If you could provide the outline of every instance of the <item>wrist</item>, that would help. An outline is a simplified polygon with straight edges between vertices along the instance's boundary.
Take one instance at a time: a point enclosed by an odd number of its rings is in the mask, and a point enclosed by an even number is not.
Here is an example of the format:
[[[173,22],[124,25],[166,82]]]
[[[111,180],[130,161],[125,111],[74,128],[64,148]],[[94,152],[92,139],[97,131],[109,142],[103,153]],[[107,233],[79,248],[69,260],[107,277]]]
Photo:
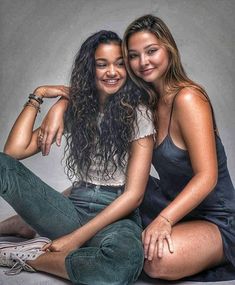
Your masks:
[[[43,98],[45,93],[45,88],[43,86],[39,86],[41,87],[37,87],[34,91],[33,94],[39,97]]]
[[[62,97],[55,103],[58,104],[64,107],[65,111],[67,108],[69,103],[69,99],[64,97]]]
[[[159,216],[166,221],[172,226],[174,225],[174,222],[164,214],[161,214],[160,212]]]

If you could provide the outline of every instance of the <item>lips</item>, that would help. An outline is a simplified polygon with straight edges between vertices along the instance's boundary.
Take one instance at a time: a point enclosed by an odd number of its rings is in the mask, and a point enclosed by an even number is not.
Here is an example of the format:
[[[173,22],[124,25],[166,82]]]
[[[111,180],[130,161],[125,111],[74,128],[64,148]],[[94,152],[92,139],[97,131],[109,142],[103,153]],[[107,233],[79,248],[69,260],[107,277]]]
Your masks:
[[[140,72],[141,74],[147,76],[145,75],[150,75],[154,69],[155,68],[149,68],[151,69],[140,70]]]

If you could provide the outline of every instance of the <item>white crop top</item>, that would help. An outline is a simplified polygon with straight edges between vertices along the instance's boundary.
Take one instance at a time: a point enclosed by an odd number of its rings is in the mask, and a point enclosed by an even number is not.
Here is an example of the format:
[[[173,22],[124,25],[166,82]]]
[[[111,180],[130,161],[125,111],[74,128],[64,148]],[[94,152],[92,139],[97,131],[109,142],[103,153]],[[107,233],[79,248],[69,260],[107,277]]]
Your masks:
[[[116,170],[112,178],[108,177],[107,178],[103,177],[102,178],[102,174],[100,174],[98,170],[100,169],[99,162],[97,158],[94,153],[94,157],[92,159],[92,163],[88,172],[88,177],[85,181],[96,185],[111,186],[121,186],[125,184],[126,178],[125,171],[126,173],[127,164],[127,162],[124,168],[124,172],[119,166]],[[155,131],[152,118],[152,114],[150,110],[146,110],[148,109],[144,106],[140,104],[137,109],[137,119],[135,125],[135,129],[133,138],[130,140],[132,141],[140,139],[150,135],[154,135]],[[103,115],[101,112],[98,119],[98,125],[101,122]],[[126,160],[128,163],[128,153],[126,156]]]

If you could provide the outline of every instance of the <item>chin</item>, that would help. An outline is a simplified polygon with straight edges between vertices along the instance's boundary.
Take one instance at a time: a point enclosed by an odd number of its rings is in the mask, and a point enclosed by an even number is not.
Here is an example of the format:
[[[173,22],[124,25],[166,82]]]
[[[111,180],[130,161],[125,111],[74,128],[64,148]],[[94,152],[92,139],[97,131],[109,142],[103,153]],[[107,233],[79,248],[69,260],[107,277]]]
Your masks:
[[[140,78],[146,82],[150,83],[154,82],[159,79],[159,76],[157,76],[152,74],[148,76],[140,76]]]
[[[108,95],[112,95],[116,93],[120,88],[116,88],[114,89],[109,89],[107,90],[106,88],[105,93]]]

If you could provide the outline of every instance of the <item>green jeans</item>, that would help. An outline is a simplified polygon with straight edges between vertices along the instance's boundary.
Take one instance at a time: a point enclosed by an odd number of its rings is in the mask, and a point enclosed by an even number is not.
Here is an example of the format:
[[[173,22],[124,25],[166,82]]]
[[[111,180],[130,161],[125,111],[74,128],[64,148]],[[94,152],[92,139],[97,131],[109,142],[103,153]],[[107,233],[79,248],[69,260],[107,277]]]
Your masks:
[[[104,187],[100,186],[90,187],[81,186],[73,188],[70,197],[65,197],[42,181],[19,161],[14,159],[7,155],[0,153],[0,196],[11,205],[19,215],[41,235],[49,238],[54,239],[69,233],[77,229],[94,217],[121,194],[122,189],[117,187]],[[138,209],[128,216],[106,227],[89,240],[84,246],[69,253],[65,260],[65,264],[68,275],[73,284],[110,285],[118,285],[133,284],[140,274],[143,264],[144,257],[141,239],[141,233],[142,229]]]

